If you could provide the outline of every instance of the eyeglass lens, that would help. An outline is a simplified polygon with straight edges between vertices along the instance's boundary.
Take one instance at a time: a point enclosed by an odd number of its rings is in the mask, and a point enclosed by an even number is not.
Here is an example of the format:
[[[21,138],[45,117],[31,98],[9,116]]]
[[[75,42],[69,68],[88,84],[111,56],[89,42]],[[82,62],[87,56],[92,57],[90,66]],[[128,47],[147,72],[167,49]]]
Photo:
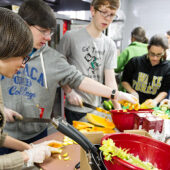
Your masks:
[[[55,33],[51,31],[50,33],[46,33],[48,32],[46,31],[41,30],[35,26],[33,27],[35,28],[41,33],[45,36],[51,36]]]
[[[165,54],[164,53],[160,54],[156,54],[152,52],[150,52],[150,55],[154,57],[154,56],[161,57]]]
[[[117,19],[118,16],[113,14],[109,14],[96,8],[95,7],[96,10],[100,12],[100,13],[103,17],[108,18],[109,16],[109,18],[114,20]]]

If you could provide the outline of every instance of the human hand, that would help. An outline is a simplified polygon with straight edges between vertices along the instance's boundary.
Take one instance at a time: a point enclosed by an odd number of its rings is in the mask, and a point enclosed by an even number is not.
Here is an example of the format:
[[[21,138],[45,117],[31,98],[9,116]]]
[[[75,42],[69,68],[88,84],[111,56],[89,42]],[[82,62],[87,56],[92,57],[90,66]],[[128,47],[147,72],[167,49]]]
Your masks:
[[[6,119],[7,122],[14,122],[15,121],[14,117],[18,117],[20,119],[24,118],[22,116],[22,115],[17,112],[5,107],[4,108],[4,112]]]
[[[72,89],[72,91],[71,92],[66,94],[66,98],[67,98],[69,103],[73,105],[82,106],[83,105],[82,101],[83,103],[81,96],[78,94]]]
[[[168,105],[168,109],[170,109],[170,100],[166,99],[163,99],[160,103],[159,107],[161,107],[163,105]]]
[[[122,109],[120,103],[117,102],[117,100],[112,100],[113,105],[115,110],[121,110]]]
[[[61,153],[62,151],[61,147],[62,148],[63,147],[62,142],[55,140],[50,140],[37,144],[32,144],[32,146],[33,148],[39,146],[49,146],[50,148],[51,153]]]
[[[139,94],[135,91],[131,93],[129,94],[131,94],[137,98],[139,101]]]
[[[158,102],[156,100],[152,99],[148,99],[144,102],[144,106],[145,105],[149,108],[153,108],[157,106]]]
[[[33,165],[33,163],[43,163],[43,161],[47,158],[51,156],[51,151],[49,146],[46,146],[40,145],[35,147],[34,147],[28,150],[25,150],[24,153],[26,153],[27,157],[28,157],[27,166],[28,167]]]
[[[127,93],[119,91],[118,90],[117,99],[119,103],[121,103],[125,101],[126,101],[133,104],[137,104],[139,101],[138,100],[134,95]]]

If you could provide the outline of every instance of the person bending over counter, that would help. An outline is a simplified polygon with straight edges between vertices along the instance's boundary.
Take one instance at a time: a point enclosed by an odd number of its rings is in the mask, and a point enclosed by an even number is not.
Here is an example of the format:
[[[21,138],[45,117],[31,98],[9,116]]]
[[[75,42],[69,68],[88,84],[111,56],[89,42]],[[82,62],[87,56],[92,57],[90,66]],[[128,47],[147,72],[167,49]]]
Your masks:
[[[166,37],[162,35],[157,35],[152,36],[151,38],[148,45],[148,54],[145,55],[140,57],[135,57],[130,60],[125,67],[123,74],[122,80],[122,84],[125,89],[130,93],[136,95],[134,96],[139,97],[140,104],[147,100],[148,104],[152,105],[153,107],[157,106],[158,103],[166,97],[170,88],[170,64],[166,59],[166,50],[168,47],[168,42]],[[146,99],[151,99],[149,100]]]
[[[33,45],[33,38],[30,30],[26,23],[18,15],[7,9],[0,7],[0,35],[1,39],[0,46],[0,74],[1,74],[11,79],[15,73],[21,68],[24,68],[27,61],[28,61],[29,57],[27,56],[32,49]],[[51,155],[51,149],[56,150],[48,146],[44,143],[37,145],[32,146],[28,144],[13,138],[2,132],[5,125],[4,107],[2,98],[1,89],[0,90],[0,147],[4,147],[13,149],[18,150],[11,154],[0,156],[0,169],[2,170],[6,169],[11,170],[20,170],[24,166],[24,162],[28,166],[32,165],[34,162],[38,163],[42,163],[45,159]]]

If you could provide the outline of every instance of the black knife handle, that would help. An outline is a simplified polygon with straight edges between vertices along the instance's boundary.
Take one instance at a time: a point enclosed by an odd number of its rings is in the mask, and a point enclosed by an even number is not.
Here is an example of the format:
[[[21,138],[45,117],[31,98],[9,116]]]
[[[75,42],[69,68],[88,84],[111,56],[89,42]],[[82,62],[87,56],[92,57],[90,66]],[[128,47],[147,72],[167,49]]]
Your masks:
[[[80,162],[79,162],[75,165],[75,169],[77,169],[75,170],[80,169]]]
[[[72,129],[68,127],[68,123],[60,118],[58,119],[53,118],[52,120],[52,124],[54,125],[56,129],[65,135],[69,137],[75,141],[79,144],[80,144],[81,147],[87,152],[89,152],[90,149],[87,143],[78,135],[77,136],[77,132],[76,134]]]
[[[96,110],[96,107],[87,103],[83,102],[83,106]]]

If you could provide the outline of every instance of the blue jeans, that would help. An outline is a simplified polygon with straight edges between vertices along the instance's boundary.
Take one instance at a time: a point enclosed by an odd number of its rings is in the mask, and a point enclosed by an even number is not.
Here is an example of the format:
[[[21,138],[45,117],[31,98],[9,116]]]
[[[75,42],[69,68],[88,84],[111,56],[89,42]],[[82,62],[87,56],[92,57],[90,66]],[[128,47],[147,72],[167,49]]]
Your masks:
[[[27,144],[32,143],[38,140],[47,136],[47,130],[46,128],[43,132],[36,136],[30,139],[26,140],[21,140],[24,142],[29,143]],[[15,150],[6,148],[2,147],[4,148],[0,148],[0,155],[8,154],[17,151]]]

